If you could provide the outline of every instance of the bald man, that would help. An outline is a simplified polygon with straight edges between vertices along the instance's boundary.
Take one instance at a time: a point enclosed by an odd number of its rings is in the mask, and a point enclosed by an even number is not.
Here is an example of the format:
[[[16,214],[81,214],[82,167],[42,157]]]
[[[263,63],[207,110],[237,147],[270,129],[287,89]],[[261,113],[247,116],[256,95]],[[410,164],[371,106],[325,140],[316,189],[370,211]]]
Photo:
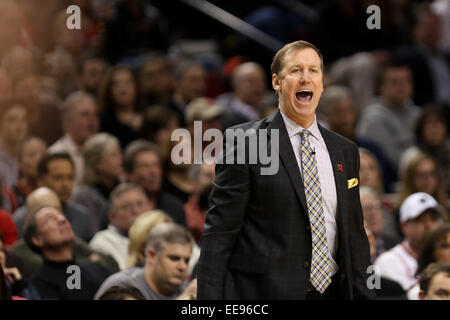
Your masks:
[[[254,62],[245,62],[236,67],[231,76],[231,81],[233,92],[222,95],[218,98],[217,103],[223,107],[225,111],[224,122],[224,128],[245,122],[256,120],[259,120],[263,101],[267,94],[266,76],[262,67],[258,64]]]
[[[22,236],[23,228],[29,212],[33,212],[41,207],[46,206],[50,206],[55,207],[61,210],[62,206],[60,201],[56,193],[49,188],[45,187],[40,187],[29,194],[26,200],[26,205],[21,207],[17,209],[13,216],[13,219],[16,225],[20,239]]]
[[[62,211],[62,205],[56,193],[49,188],[45,187],[40,187],[28,195],[26,202],[26,206],[23,206],[16,210],[13,216],[13,219],[16,224],[18,231],[20,240],[15,243],[13,247],[13,252],[21,258],[24,264],[23,277],[26,278],[42,266],[42,257],[31,250],[22,239],[24,226],[26,221],[32,212],[35,212],[43,207],[54,207]],[[84,261],[97,262],[115,272],[119,271],[119,267],[113,258],[109,255],[96,252],[90,248],[86,242],[76,236],[73,249],[75,257],[83,262]]]

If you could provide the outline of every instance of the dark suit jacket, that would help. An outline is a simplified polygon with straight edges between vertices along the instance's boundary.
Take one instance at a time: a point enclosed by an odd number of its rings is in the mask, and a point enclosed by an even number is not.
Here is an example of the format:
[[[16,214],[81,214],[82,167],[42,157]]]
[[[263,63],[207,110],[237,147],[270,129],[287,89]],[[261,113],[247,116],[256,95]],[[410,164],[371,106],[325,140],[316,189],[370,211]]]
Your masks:
[[[233,127],[245,129],[267,129],[270,138],[270,129],[279,129],[279,171],[273,175],[260,175],[261,164],[228,164],[216,165],[216,177],[210,199],[210,207],[207,213],[204,234],[201,241],[201,254],[198,266],[198,299],[304,299],[309,281],[312,247],[310,226],[302,178],[280,111],[266,119]],[[366,288],[366,270],[370,262],[369,248],[363,225],[363,218],[359,195],[359,186],[347,189],[347,179],[359,178],[359,157],[356,145],[348,140],[319,126],[323,137],[330,153],[336,184],[338,207],[338,250],[339,280],[343,299],[372,297],[372,293]],[[342,171],[338,171],[338,164],[342,165]],[[270,145],[268,141],[266,146],[270,151]],[[231,150],[224,150],[224,155]],[[245,147],[248,152],[248,142]]]

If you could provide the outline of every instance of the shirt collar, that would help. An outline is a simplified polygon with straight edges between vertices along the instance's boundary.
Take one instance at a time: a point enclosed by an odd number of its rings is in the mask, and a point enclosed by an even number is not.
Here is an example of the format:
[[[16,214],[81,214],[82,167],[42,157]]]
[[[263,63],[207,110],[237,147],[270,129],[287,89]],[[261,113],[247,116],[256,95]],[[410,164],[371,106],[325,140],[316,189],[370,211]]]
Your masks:
[[[290,139],[293,136],[297,135],[305,129],[300,125],[295,122],[285,115],[280,111],[280,112],[282,116]],[[315,139],[320,140],[319,138],[321,135],[318,126],[317,119],[316,114],[313,122],[309,128],[306,128],[311,134]]]

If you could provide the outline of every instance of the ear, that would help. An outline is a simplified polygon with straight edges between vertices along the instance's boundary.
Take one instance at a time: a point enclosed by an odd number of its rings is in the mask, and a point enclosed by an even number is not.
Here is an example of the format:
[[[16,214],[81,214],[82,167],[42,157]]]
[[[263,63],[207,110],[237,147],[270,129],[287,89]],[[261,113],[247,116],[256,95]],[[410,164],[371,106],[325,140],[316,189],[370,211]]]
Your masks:
[[[109,211],[107,215],[110,222],[111,221],[114,219],[115,215],[114,211]]]
[[[43,245],[43,241],[40,236],[34,236],[36,237],[32,237],[32,240],[31,238],[33,244],[37,247],[41,248]]]
[[[156,255],[156,253],[154,249],[151,248],[147,250],[147,257],[148,261],[150,264],[154,264]]]
[[[400,228],[403,235],[405,236],[405,232],[407,231],[407,222],[400,222]]]
[[[422,290],[420,290],[418,296],[419,300],[425,300],[425,298],[426,296],[424,291]]]
[[[278,92],[281,91],[281,79],[276,73],[272,74],[272,86],[274,90]]]

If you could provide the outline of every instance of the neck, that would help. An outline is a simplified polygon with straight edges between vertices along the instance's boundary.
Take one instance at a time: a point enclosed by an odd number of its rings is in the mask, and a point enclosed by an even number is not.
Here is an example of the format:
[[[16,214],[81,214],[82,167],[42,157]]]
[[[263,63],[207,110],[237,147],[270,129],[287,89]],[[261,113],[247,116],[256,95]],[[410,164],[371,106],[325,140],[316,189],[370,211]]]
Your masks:
[[[74,260],[73,259],[72,245],[66,245],[58,248],[45,249],[42,254],[44,258],[50,261],[59,262]]]
[[[117,184],[118,180],[117,178],[108,176],[99,176],[98,179],[98,183],[99,183],[105,186],[109,189],[111,189]]]
[[[186,101],[189,99],[185,99],[182,95],[181,93],[177,92],[174,95],[174,101],[178,104],[183,106],[188,104],[189,101]]]
[[[393,109],[397,110],[401,110],[405,108],[406,106],[406,102],[402,101],[394,100],[390,99],[386,99],[389,104]]]
[[[75,137],[77,136],[70,134],[68,134],[68,135],[73,142],[77,145],[77,147],[81,149],[85,141],[84,139],[79,139]]]
[[[14,143],[8,143],[10,142],[3,140],[5,139],[0,139],[0,146],[7,155],[12,158],[16,158],[18,154],[18,150],[19,148],[18,144]]]
[[[187,168],[175,168],[169,173],[169,177],[172,177],[176,179],[190,180],[189,177],[189,167],[185,167]]]
[[[31,192],[36,189],[37,189],[38,185],[38,181],[37,178],[31,177],[23,177],[19,179],[20,183],[27,189],[27,191]]]
[[[134,106],[131,104],[127,105],[121,105],[116,107],[117,114],[121,114],[134,113]]]

